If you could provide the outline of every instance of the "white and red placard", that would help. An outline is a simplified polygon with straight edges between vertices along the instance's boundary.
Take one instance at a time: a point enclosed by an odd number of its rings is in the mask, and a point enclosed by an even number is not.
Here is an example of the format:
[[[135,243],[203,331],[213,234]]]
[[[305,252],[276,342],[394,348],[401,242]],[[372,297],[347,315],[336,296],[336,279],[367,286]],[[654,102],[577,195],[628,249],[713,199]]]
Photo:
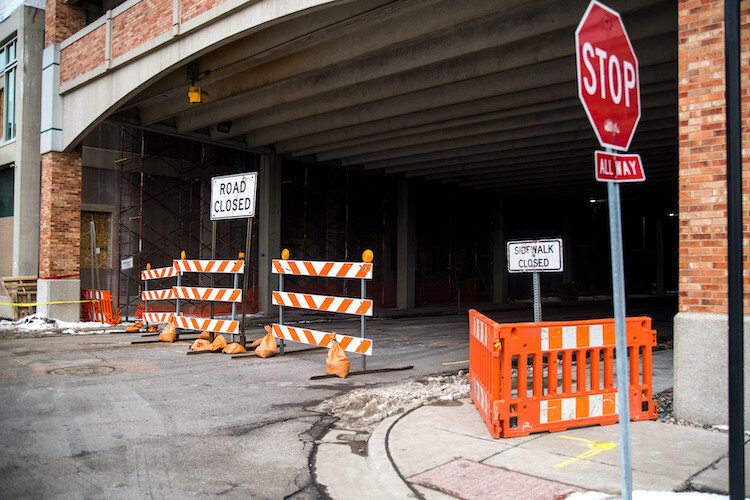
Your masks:
[[[597,181],[604,182],[641,182],[645,181],[645,175],[639,154],[627,154],[609,153],[601,151],[595,151],[595,177]]]
[[[579,97],[599,141],[602,147],[623,151],[628,151],[641,115],[640,91],[638,62],[634,50],[621,19],[619,13],[594,0],[589,5],[575,33],[578,91]]]
[[[255,216],[255,211],[257,184],[257,172],[246,173],[212,177],[211,183],[210,220],[221,220],[243,218],[251,218]]]

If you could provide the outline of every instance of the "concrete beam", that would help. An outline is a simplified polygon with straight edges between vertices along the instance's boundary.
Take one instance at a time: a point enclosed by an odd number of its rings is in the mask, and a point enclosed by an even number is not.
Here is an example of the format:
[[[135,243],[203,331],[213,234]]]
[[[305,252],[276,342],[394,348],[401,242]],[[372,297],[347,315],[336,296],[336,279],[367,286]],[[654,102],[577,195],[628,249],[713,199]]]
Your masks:
[[[471,178],[464,180],[457,180],[451,183],[461,187],[491,186],[497,184],[501,184],[505,186],[512,186],[524,184],[535,183],[539,180],[546,182],[551,182],[588,176],[594,178],[593,164],[582,163],[574,165],[567,165],[564,169],[558,166],[544,167],[532,167],[507,171],[501,171],[494,175],[488,174],[479,178]],[[668,171],[676,172],[677,166],[677,158],[671,158],[649,164],[648,177]]]
[[[302,50],[282,51],[274,47],[274,57],[254,58],[242,62],[243,71],[224,71],[225,76],[204,82],[212,103],[234,98],[262,87],[272,87],[283,81],[287,86],[292,80],[303,81],[313,73],[322,71],[329,72],[350,65],[344,62],[359,59],[365,54],[371,55],[392,45],[395,33],[406,39],[418,38],[444,30],[457,22],[467,21],[473,15],[484,16],[497,9],[488,2],[478,2],[472,10],[457,16],[446,16],[449,0],[433,1],[407,0],[403,2],[385,4],[367,12],[358,23],[348,19],[342,30],[330,29],[323,30],[328,36],[318,35],[314,45],[309,44]],[[148,123],[159,121],[171,116],[190,111],[190,104],[183,98],[157,102],[141,107],[141,117]],[[258,50],[242,44],[240,49],[254,53]],[[355,69],[347,75],[352,78],[359,72]],[[424,19],[424,23],[413,23],[414,18]],[[233,47],[228,47],[221,52],[230,52]],[[364,31],[372,34],[367,37],[362,37]],[[244,53],[240,52],[233,57],[237,59]],[[285,96],[290,91],[284,89]],[[522,0],[513,0],[518,4]],[[227,135],[219,134],[223,139]],[[367,58],[359,63],[364,64]]]
[[[505,150],[519,149],[565,142],[563,138],[567,140],[579,140],[588,138],[593,136],[593,132],[587,120],[579,120],[561,124],[535,128],[531,127],[506,131],[501,135],[502,139],[498,140],[499,134],[491,133],[432,142],[375,152],[363,155],[344,158],[340,160],[343,165],[355,165],[386,161],[406,157],[412,157],[430,153],[474,147],[490,144],[505,144]],[[676,118],[669,117],[643,121],[639,126],[639,132],[672,128],[676,127]]]
[[[452,183],[463,182],[471,180],[481,180],[495,177],[499,174],[527,171],[538,169],[548,168],[560,170],[565,170],[570,167],[583,166],[591,171],[594,165],[592,153],[588,152],[587,154],[561,159],[515,163],[510,165],[498,165],[493,168],[484,168],[478,171],[455,172],[453,176],[441,178],[443,183]],[[643,155],[644,164],[650,164],[667,160],[676,161],[678,157],[677,151],[669,153],[652,155],[647,157]]]
[[[386,173],[403,173],[407,176],[429,174],[428,179],[432,180],[439,179],[442,173],[448,174],[462,170],[471,170],[475,168],[490,167],[497,164],[521,165],[531,160],[537,161],[569,158],[573,155],[582,154],[591,155],[589,150],[581,150],[577,144],[568,144],[562,146],[554,145],[542,146],[530,151],[500,151],[496,152],[492,151],[478,154],[470,154],[429,161],[415,163],[386,169]],[[639,141],[639,151],[662,149],[677,150],[674,138],[670,138],[654,141]]]
[[[308,149],[294,152],[298,154],[315,154],[321,160],[338,159],[385,149],[393,149],[416,144],[465,136],[568,121],[585,119],[585,114],[578,97],[569,97],[550,102],[475,115],[468,114],[451,120],[439,121],[417,127],[407,128]],[[677,91],[672,90],[643,95],[642,102],[643,114],[652,118],[670,116],[676,116]],[[569,94],[576,92],[572,81],[567,89]]]
[[[568,62],[563,71],[567,78],[561,78],[559,73],[552,73],[550,82],[540,79],[545,68],[543,62],[570,55],[568,50],[563,50],[569,35],[568,30],[550,33],[428,66],[412,69],[319,94],[314,91],[318,77],[300,85],[310,97],[290,101],[288,89],[265,90],[266,96],[248,95],[239,102],[217,105],[219,111],[213,116],[208,113],[188,115],[177,119],[178,129],[189,130],[209,125],[222,119],[237,118],[245,114],[251,115],[235,121],[231,134],[243,132],[360,105],[375,100],[382,100],[488,75],[495,75],[495,81],[487,82],[496,89],[491,95],[575,79],[574,69]],[[540,67],[535,68],[534,76],[514,88],[513,81],[503,82],[508,76],[505,72],[528,66],[529,61],[542,61]],[[675,54],[666,43],[673,35],[660,35],[653,38],[654,55],[646,57],[663,58],[660,62],[674,60]],[[282,90],[286,98],[279,105],[278,94]],[[461,101],[467,100],[467,95],[462,93],[455,96]]]
[[[397,47],[321,73],[317,72],[287,81],[267,80],[271,85],[255,90],[251,83],[233,82],[231,94],[225,99],[178,117],[177,128],[181,131],[195,130],[226,120],[238,120],[231,134],[244,133],[258,127],[263,120],[260,116],[239,120],[242,116],[268,109],[280,120],[287,121],[376,99],[382,99],[435,86],[528,65],[530,61],[541,62],[571,55],[574,50],[569,28],[578,23],[580,16],[571,14],[575,9],[555,9],[551,7],[541,10],[517,10],[484,24],[460,26],[434,40],[421,41],[413,46]],[[663,36],[666,29],[662,14],[644,16],[628,31],[633,40]],[[664,46],[658,40],[652,47]]]
[[[433,161],[487,153],[507,152],[508,157],[521,157],[553,151],[590,150],[598,146],[598,142],[594,139],[592,131],[581,130],[576,132],[570,132],[556,136],[547,136],[537,137],[525,142],[523,146],[515,145],[511,142],[499,141],[484,144],[458,147],[454,149],[450,149],[434,151],[423,151],[407,156],[383,160],[365,165],[365,169],[380,168],[386,168],[386,172],[391,173],[388,167],[404,165],[412,165],[419,162],[428,163]],[[640,129],[636,140],[649,141],[657,139],[671,139],[673,145],[676,132],[676,125],[674,122],[671,127],[667,124],[659,124],[658,128],[652,132]],[[636,150],[635,144],[632,149]]]
[[[270,25],[224,45],[221,50],[215,50],[194,59],[201,71],[195,85],[205,86],[237,74],[252,66],[261,64],[286,53],[300,51],[320,43],[329,38],[355,32],[392,15],[393,8],[391,0],[363,0],[342,3],[334,9],[325,9],[314,11],[303,16],[295,16]],[[184,97],[187,85],[191,83],[188,78],[185,67],[180,67],[165,76],[124,105],[121,109],[153,105],[177,96]]]
[[[279,122],[271,111],[247,118],[248,122],[253,122],[253,131],[245,135],[248,146],[269,145],[280,139],[287,139],[306,135],[310,133],[345,128],[378,120],[384,120],[453,105],[459,107],[466,102],[517,93],[508,97],[506,107],[512,107],[515,99],[519,96],[519,104],[524,102],[518,94],[537,88],[548,88],[560,84],[575,85],[575,71],[567,58],[508,71],[450,84],[355,106],[339,110],[323,112],[310,117]],[[641,61],[643,85],[655,82],[674,82],[677,67],[674,54],[668,57],[665,53],[664,61],[648,67]]]
[[[495,139],[499,136],[508,141],[589,128],[591,128],[581,105],[552,112],[537,113],[517,117],[513,119],[505,119],[460,126],[371,143],[330,151],[317,155],[318,160],[325,161],[338,159],[345,165],[367,163],[367,158],[374,157],[378,160],[387,158],[389,154],[399,155],[422,145],[431,145],[438,143],[447,146],[459,144],[463,141],[482,138]],[[648,115],[652,119],[676,118],[676,106],[669,105],[650,109]]]

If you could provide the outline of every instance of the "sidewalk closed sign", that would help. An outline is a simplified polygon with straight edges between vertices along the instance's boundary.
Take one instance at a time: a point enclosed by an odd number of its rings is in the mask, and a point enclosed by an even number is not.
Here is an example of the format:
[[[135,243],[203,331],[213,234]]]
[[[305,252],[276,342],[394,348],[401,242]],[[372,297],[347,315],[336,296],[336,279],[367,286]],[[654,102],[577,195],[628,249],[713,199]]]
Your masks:
[[[537,272],[563,272],[562,239],[556,239],[511,241],[507,242],[507,253],[508,271],[512,273]]]
[[[257,180],[257,172],[236,174],[212,178],[210,212],[210,220],[216,220],[247,218],[254,218]]]

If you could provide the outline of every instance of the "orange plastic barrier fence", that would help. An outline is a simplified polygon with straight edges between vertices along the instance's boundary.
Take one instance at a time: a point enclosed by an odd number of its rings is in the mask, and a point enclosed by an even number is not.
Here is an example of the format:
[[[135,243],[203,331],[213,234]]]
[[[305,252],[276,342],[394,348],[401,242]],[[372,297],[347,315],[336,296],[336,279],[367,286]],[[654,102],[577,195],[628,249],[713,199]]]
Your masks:
[[[613,319],[579,321],[500,324],[474,310],[469,310],[470,358],[469,377],[471,398],[494,438],[522,436],[541,431],[557,432],[581,426],[614,424],[618,421],[615,380],[615,327]],[[656,342],[656,332],[651,329],[651,319],[647,317],[633,317],[626,320],[630,378],[629,387],[630,418],[635,421],[657,419],[657,407],[652,398],[652,348]]]
[[[81,296],[82,300],[94,300],[91,302],[86,302],[82,303],[81,314],[82,321],[91,321],[98,322],[103,321],[109,324],[118,324],[121,318],[115,317],[113,309],[113,304],[111,292],[107,290],[103,290],[81,289]]]

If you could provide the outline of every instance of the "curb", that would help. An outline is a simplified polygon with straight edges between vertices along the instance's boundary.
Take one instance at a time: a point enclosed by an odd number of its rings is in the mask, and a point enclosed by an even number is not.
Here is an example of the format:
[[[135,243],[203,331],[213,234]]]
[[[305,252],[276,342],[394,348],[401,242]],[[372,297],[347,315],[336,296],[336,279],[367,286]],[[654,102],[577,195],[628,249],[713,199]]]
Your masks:
[[[367,461],[371,466],[379,481],[383,486],[383,492],[385,498],[422,498],[409,487],[393,464],[390,458],[387,447],[387,441],[390,430],[400,419],[403,415],[396,415],[385,419],[374,429],[368,441],[368,454]]]

